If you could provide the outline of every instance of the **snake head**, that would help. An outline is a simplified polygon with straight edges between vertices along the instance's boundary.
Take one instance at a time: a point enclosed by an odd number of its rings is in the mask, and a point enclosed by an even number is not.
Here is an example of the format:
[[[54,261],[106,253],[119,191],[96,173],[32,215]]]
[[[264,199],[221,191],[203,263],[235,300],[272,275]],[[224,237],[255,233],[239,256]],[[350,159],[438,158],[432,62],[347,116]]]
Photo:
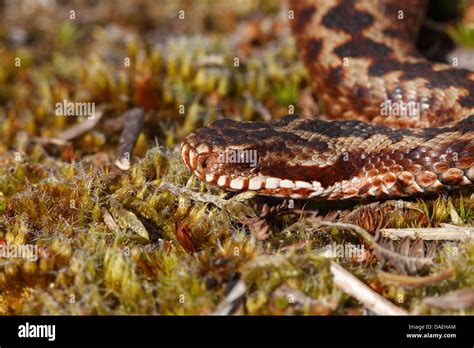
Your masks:
[[[213,123],[211,126],[202,128],[189,135],[181,144],[181,155],[183,160],[192,173],[196,175],[200,180],[227,189],[239,191],[249,189],[248,184],[250,179],[256,176],[258,169],[259,156],[258,147],[249,137],[247,132],[241,130],[233,132],[228,131],[228,126],[233,124],[234,121],[228,120],[223,120]],[[226,127],[222,127],[225,123]]]
[[[181,157],[191,172],[197,176],[200,180],[227,190],[239,192],[249,190],[254,191],[258,194],[285,197],[304,198],[317,191],[321,193],[322,188],[319,182],[311,182],[311,177],[305,172],[305,168],[295,161],[308,159],[316,153],[308,151],[300,153],[302,147],[292,146],[294,142],[307,143],[307,141],[290,132],[285,132],[285,128],[295,120],[301,123],[302,118],[290,115],[283,118],[264,123],[260,122],[239,122],[227,119],[219,120],[206,127],[200,128],[188,136],[181,144]],[[291,149],[296,150],[297,154],[293,153]]]

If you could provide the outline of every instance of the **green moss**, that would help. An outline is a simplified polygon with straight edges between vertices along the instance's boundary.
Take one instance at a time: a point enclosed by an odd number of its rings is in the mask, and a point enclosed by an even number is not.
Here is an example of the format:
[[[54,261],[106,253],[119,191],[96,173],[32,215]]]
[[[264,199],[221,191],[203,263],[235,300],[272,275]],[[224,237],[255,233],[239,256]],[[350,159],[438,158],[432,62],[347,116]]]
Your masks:
[[[474,47],[474,29],[472,26],[464,25],[459,25],[457,26],[448,28],[447,32],[454,41],[463,46],[470,47]]]
[[[315,300],[330,299],[335,305],[328,313],[345,314],[361,305],[333,286],[329,260],[320,250],[333,242],[360,245],[361,239],[350,231],[318,226],[294,216],[282,216],[272,221],[272,232],[266,241],[258,241],[241,222],[259,214],[253,194],[232,195],[201,183],[187,171],[179,156],[179,142],[191,131],[218,118],[261,120],[261,115],[246,93],[276,117],[288,114],[288,105],[294,105],[298,114],[298,96],[307,85],[306,72],[289,33],[284,31],[245,53],[237,52],[226,28],[232,20],[221,22],[220,16],[228,5],[221,1],[193,13],[192,24],[201,27],[204,15],[211,7],[220,36],[204,31],[198,36],[195,29],[164,37],[149,28],[170,29],[168,7],[155,13],[150,1],[137,10],[131,1],[126,14],[117,9],[113,19],[106,10],[86,25],[57,18],[56,10],[42,15],[55,21],[54,30],[37,30],[41,25],[33,18],[25,17],[22,22],[32,42],[42,45],[2,46],[0,54],[0,96],[0,242],[12,245],[34,245],[39,247],[39,260],[9,259],[0,264],[0,314],[210,314],[226,296],[226,289],[240,278],[248,289],[240,312],[251,314],[291,313],[293,306],[284,298],[275,298],[274,291],[286,285]],[[380,227],[435,227],[442,223],[469,227],[473,223],[474,196],[453,194],[449,197],[424,198],[406,205],[395,202],[356,214],[355,220],[371,232]],[[407,289],[393,285],[380,284],[384,296],[412,312],[418,311],[423,296],[442,294],[455,289],[473,286],[474,243],[466,241],[449,243],[457,252],[448,257],[445,246],[439,248],[433,273],[453,264],[456,271],[452,279],[420,289]],[[146,110],[146,122],[135,150],[131,170],[116,174],[111,165],[119,135],[113,129],[121,114],[132,106],[143,106]],[[55,103],[66,99],[72,101],[93,101],[103,118],[93,130],[67,144],[57,144],[50,140],[78,122],[77,118],[55,117]],[[375,258],[360,261],[338,257],[334,259],[366,283],[377,282],[380,265]],[[324,203],[317,203],[322,214],[339,210],[341,218],[356,211],[361,205],[326,208]],[[235,14],[239,20],[249,18],[258,5],[247,1]],[[278,1],[262,3],[270,20]],[[126,26],[137,23],[134,13],[140,13],[140,23],[149,23],[132,32]],[[312,314],[316,308],[297,308],[296,313]],[[21,69],[12,65],[16,56],[22,59]]]

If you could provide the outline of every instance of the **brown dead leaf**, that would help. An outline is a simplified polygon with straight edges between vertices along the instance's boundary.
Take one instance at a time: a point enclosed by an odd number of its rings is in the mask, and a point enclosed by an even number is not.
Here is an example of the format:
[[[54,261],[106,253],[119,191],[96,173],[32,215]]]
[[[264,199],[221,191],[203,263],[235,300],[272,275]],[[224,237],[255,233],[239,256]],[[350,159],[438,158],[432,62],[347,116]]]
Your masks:
[[[370,288],[377,292],[379,294],[383,294],[384,290],[383,286],[378,279],[374,279],[368,284]]]
[[[374,233],[378,229],[386,227],[389,224],[388,213],[394,209],[389,206],[381,206],[379,202],[375,202],[370,204],[364,205],[353,210],[343,217],[342,222],[354,224],[359,226],[371,233]]]
[[[193,253],[196,252],[196,248],[194,244],[193,237],[188,225],[184,222],[180,222],[176,225],[175,230],[175,234],[178,241],[182,248],[189,253]]]
[[[62,159],[66,162],[70,163],[74,160],[75,154],[74,148],[71,143],[70,145],[69,143],[63,148],[62,155]]]
[[[241,223],[249,227],[250,231],[254,237],[258,240],[266,240],[270,236],[271,232],[271,220],[279,215],[285,214],[292,213],[292,209],[288,209],[288,203],[286,200],[279,204],[270,207],[266,202],[263,206],[261,212],[258,217],[241,220]]]
[[[142,107],[146,109],[156,109],[159,105],[159,100],[160,100],[158,92],[154,85],[156,81],[154,76],[147,74],[147,75],[136,76],[134,83],[134,104]]]

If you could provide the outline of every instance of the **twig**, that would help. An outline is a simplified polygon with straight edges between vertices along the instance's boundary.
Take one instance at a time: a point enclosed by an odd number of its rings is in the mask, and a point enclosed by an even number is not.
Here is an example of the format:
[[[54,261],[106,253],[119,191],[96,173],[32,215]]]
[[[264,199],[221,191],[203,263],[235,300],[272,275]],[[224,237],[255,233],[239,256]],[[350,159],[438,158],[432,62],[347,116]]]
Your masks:
[[[254,99],[248,91],[245,91],[244,94],[245,99],[250,102],[255,109],[262,117],[265,121],[270,121],[272,118],[270,111],[260,102]]]
[[[144,116],[144,112],[142,108],[134,108],[127,111],[124,115],[124,125],[122,133],[120,137],[116,152],[116,158],[115,165],[122,170],[126,171],[130,168],[131,156],[134,147],[138,137],[142,129]]]
[[[422,300],[422,304],[442,309],[453,310],[461,310],[472,307],[474,306],[474,288],[465,288],[459,290],[453,291],[443,295],[434,297],[428,297]]]
[[[415,257],[398,253],[383,246],[377,243],[372,235],[371,235],[364,229],[359,226],[351,224],[334,222],[321,221],[320,225],[323,225],[348,229],[352,229],[353,230],[362,236],[366,243],[367,243],[373,248],[375,252],[378,252],[391,259],[397,259],[402,261],[407,264],[412,262],[416,262],[420,266],[431,266],[433,262],[432,258],[422,257]]]
[[[217,307],[213,314],[214,315],[231,315],[235,313],[242,303],[245,298],[246,288],[245,282],[243,280],[239,280],[232,288],[224,299]]]
[[[381,271],[379,272],[381,279],[387,282],[394,284],[403,286],[422,287],[438,283],[454,275],[454,271],[453,267],[449,267],[448,269],[436,274],[423,277],[419,277],[397,274],[393,274]]]
[[[364,240],[372,246],[374,247],[377,245],[374,240],[374,237],[370,234],[364,229],[359,226],[352,224],[335,222],[321,221],[319,225],[323,225],[332,227],[336,227],[353,230],[362,236]]]
[[[320,216],[316,216],[316,214],[312,214],[294,223],[282,230],[281,235],[288,234],[295,232],[299,230],[304,230],[308,228],[316,228],[320,226],[320,223],[324,217]]]
[[[32,141],[38,143],[42,145],[47,144],[49,144],[61,147],[64,146],[70,145],[70,142],[54,137],[49,138],[45,137],[36,137],[32,138]]]
[[[373,290],[342,267],[335,263],[331,263],[330,269],[334,277],[333,281],[335,285],[345,292],[352,296],[363,304],[367,308],[379,315],[408,315],[407,311],[397,306],[378,294]]]
[[[58,135],[56,138],[62,141],[66,142],[72,140],[81,135],[87,132],[95,127],[102,117],[104,111],[100,110],[95,113],[94,116],[67,129]]]
[[[401,239],[405,237],[409,237],[411,239],[415,239],[420,238],[424,240],[462,240],[473,239],[474,235],[474,228],[464,227],[456,227],[452,227],[432,228],[413,228],[393,229],[395,228],[380,229],[380,231],[384,237],[396,240]]]
[[[111,118],[104,120],[103,125],[103,127],[107,134],[110,134],[117,133],[123,129],[124,123],[124,114],[123,114],[118,117],[111,119]]]

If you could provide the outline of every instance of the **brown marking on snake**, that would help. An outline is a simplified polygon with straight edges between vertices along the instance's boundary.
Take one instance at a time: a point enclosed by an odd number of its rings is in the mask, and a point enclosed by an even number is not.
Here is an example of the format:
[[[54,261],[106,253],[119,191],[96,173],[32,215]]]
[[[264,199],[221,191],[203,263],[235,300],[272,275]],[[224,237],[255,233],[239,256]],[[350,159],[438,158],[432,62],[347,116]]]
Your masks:
[[[304,27],[308,25],[311,21],[315,12],[316,12],[316,8],[315,4],[311,4],[305,7],[298,7],[298,8],[295,12],[294,24],[295,30],[301,31],[305,28]]]
[[[400,38],[398,37],[402,36],[399,30],[391,28],[388,28],[383,30],[383,34],[388,37],[396,38]]]
[[[345,1],[343,0],[323,17],[322,24],[328,28],[336,30],[340,30],[353,35],[358,35],[365,29],[374,23],[374,17],[368,13],[355,10],[355,4],[351,1]]]
[[[392,53],[392,49],[384,44],[376,42],[370,39],[361,37],[356,37],[345,43],[337,47],[334,51],[341,59],[347,57],[366,57],[370,58],[378,56],[382,56],[387,57]]]
[[[323,46],[322,40],[314,39],[310,39],[308,43],[308,48],[306,52],[307,57],[305,58],[308,59],[318,59],[320,53],[322,49],[322,44]]]

